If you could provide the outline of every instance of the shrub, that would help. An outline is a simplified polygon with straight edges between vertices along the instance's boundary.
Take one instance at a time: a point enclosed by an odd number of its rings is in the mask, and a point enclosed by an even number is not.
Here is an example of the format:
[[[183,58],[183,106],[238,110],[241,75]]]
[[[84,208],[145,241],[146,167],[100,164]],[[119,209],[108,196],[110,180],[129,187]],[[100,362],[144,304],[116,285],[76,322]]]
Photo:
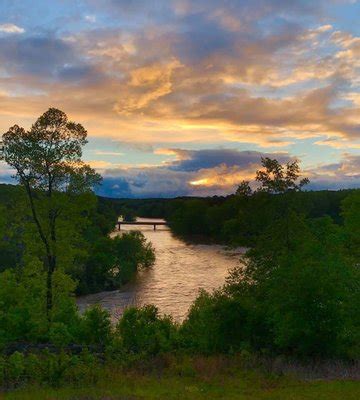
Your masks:
[[[249,314],[255,310],[250,310],[243,298],[230,296],[220,290],[212,294],[202,291],[190,309],[188,317],[184,322],[180,330],[182,342],[183,346],[195,352],[206,354],[217,353],[226,353],[247,348],[249,348],[252,339],[252,335],[256,336],[255,325],[253,322],[256,316]],[[249,332],[251,325],[255,331]]]
[[[7,371],[8,379],[15,384],[17,384],[20,382],[25,370],[24,354],[17,352],[15,352],[8,358],[8,362]]]
[[[51,342],[52,343],[56,346],[60,348],[62,348],[66,346],[71,342],[73,338],[69,331],[68,327],[63,323],[59,322],[56,322],[51,325],[49,332],[49,338]]]
[[[152,305],[148,305],[141,308],[136,308],[132,307],[127,309],[124,313],[117,326],[116,331],[120,337],[125,351],[133,353],[140,353],[152,355],[172,350],[175,344],[176,328],[170,317],[163,317],[159,316],[158,309]]]
[[[90,345],[97,345],[104,346],[110,342],[111,336],[111,323],[110,316],[109,312],[105,310],[98,305],[92,307],[87,309],[84,314],[81,323],[81,334],[83,343]]]

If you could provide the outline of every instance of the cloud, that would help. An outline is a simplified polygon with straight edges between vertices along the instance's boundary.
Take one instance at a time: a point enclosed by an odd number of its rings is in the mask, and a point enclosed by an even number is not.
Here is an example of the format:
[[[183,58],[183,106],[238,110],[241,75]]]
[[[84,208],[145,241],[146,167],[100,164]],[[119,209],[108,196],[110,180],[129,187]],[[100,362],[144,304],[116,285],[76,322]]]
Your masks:
[[[8,34],[21,34],[25,32],[25,29],[14,24],[10,23],[3,23],[5,24],[0,24],[0,32]]]
[[[178,160],[171,163],[169,167],[170,169],[184,171],[198,171],[202,169],[210,169],[221,165],[227,167],[236,167],[245,169],[258,164],[261,157],[270,157],[278,159],[281,163],[289,160],[289,156],[287,154],[277,153],[262,153],[255,151],[241,151],[230,149],[191,150],[171,149],[178,158]]]
[[[164,96],[172,92],[172,75],[175,69],[182,67],[178,60],[174,59],[167,63],[155,64],[135,69],[130,72],[130,81],[128,85],[128,91],[124,93],[124,100],[117,102],[116,109],[119,113],[130,114],[139,110],[143,109],[151,103]]]
[[[95,15],[85,15],[85,17],[84,17],[86,21],[91,23],[95,23],[97,19]]]
[[[239,182],[245,179],[251,180],[260,166],[261,157],[272,157],[284,162],[288,161],[292,158],[288,154],[278,153],[264,153],[253,151],[240,151],[229,149],[187,150],[181,149],[167,149],[167,153],[177,155],[175,160],[159,166],[109,168],[103,172],[104,178],[103,186],[99,189],[99,194],[114,197],[172,197],[186,195],[211,195],[215,194],[222,195],[234,192]]]
[[[340,162],[322,165],[316,167],[308,171],[307,172],[311,180],[309,188],[313,190],[324,189],[329,189],[334,190],[350,188],[360,188],[360,155],[357,155],[345,153],[340,161]]]
[[[105,151],[97,150],[99,151],[95,151],[96,156],[97,155],[114,156],[122,156],[125,154],[120,152]]]
[[[173,149],[174,153],[178,155],[178,159],[161,166],[133,167],[121,167],[104,170],[104,181],[97,194],[112,197],[127,197],[131,198],[193,196],[201,196],[224,195],[234,193],[239,183],[244,179],[254,183],[255,172],[261,167],[261,157],[277,158],[280,162],[285,163],[293,159],[288,153],[264,153],[252,151],[239,151],[228,149],[219,149],[192,151],[180,149]],[[309,168],[304,171],[304,176],[309,177],[311,182],[307,189],[312,190],[321,190],[328,189],[333,190],[360,187],[360,156],[348,154],[344,154],[340,162],[320,165],[315,168]]]
[[[225,7],[217,1],[197,2],[177,1],[171,5],[163,3],[156,5],[149,1],[129,2],[108,0],[104,6],[104,12],[130,13],[140,17],[149,12],[149,21],[129,29],[113,26],[70,32],[62,36],[46,33],[28,35],[23,37],[3,37],[0,41],[0,60],[2,68],[8,77],[1,82],[8,93],[20,90],[31,94],[27,96],[7,96],[2,99],[4,113],[9,109],[26,109],[25,105],[33,103],[46,109],[50,102],[71,112],[73,118],[85,123],[93,135],[109,137],[125,142],[138,142],[148,146],[165,138],[179,144],[192,141],[253,143],[265,147],[286,147],[298,140],[310,137],[332,137],[333,141],[356,140],[359,136],[359,105],[357,101],[357,37],[346,32],[337,31],[329,24],[324,23],[309,27],[299,16],[320,16],[323,2],[295,1],[272,1],[246,2],[229,1]],[[241,27],[231,22],[231,17],[241,21]],[[89,7],[87,16],[95,15]],[[90,2],[91,7],[98,11],[96,4]]]
[[[303,0],[229,0],[222,2],[215,0],[141,0],[137,1],[121,0],[84,0],[80,9],[69,2],[65,13],[62,2],[55,1],[51,13],[46,12],[32,24],[32,18],[19,15],[16,22],[28,29],[20,34],[0,34],[0,129],[5,132],[10,125],[17,123],[27,126],[50,106],[61,108],[74,120],[83,124],[91,137],[117,142],[130,161],[138,165],[137,169],[106,164],[110,160],[107,154],[97,154],[97,165],[106,171],[117,170],[119,176],[124,174],[128,186],[119,185],[119,189],[132,195],[157,192],[156,179],[160,180],[166,195],[178,193],[210,193],[212,189],[220,193],[233,190],[236,181],[243,176],[250,176],[256,163],[251,163],[253,153],[239,154],[227,148],[239,147],[286,156],[286,151],[298,156],[308,153],[307,165],[323,162],[330,152],[338,164],[343,151],[355,152],[359,148],[360,134],[360,57],[359,36],[344,16],[353,10],[349,1],[341,4],[347,11],[334,18],[331,14],[332,2]],[[149,164],[164,163],[158,167],[143,166],[145,162]],[[22,10],[23,4],[15,0],[13,5]],[[226,150],[207,151],[222,145]],[[10,9],[5,20],[12,20]],[[311,142],[311,150],[303,147]]]

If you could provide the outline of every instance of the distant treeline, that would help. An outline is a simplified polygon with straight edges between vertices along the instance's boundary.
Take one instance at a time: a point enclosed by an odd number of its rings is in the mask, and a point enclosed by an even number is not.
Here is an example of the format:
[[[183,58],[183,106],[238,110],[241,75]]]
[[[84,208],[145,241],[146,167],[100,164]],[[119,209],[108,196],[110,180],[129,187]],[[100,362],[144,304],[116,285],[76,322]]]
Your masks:
[[[189,238],[203,239],[225,244],[249,246],[254,243],[254,239],[268,226],[283,215],[285,210],[291,206],[299,213],[310,218],[319,218],[325,216],[331,217],[335,223],[341,224],[342,220],[341,209],[341,204],[344,199],[357,190],[324,191],[306,191],[290,192],[279,194],[271,194],[264,192],[255,193],[251,196],[242,196],[236,195],[207,197],[203,198],[197,197],[182,197],[171,199],[121,199],[99,198],[99,203],[106,207],[111,207],[118,214],[134,214],[139,217],[154,218],[164,218],[169,222],[174,233]]]

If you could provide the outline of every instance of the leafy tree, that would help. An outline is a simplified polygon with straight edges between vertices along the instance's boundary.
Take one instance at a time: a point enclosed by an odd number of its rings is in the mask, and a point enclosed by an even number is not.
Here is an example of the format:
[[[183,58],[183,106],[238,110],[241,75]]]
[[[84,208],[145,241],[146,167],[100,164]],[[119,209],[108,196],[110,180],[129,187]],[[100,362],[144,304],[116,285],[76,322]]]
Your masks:
[[[299,163],[297,160],[287,163],[286,166],[281,165],[276,159],[264,158],[262,156],[261,161],[263,169],[256,172],[256,179],[261,185],[259,190],[271,193],[281,193],[289,191],[298,191],[305,185],[309,183],[309,179],[305,178],[301,179]]]
[[[150,267],[155,261],[155,254],[151,243],[147,242],[145,236],[139,231],[131,231],[120,236],[115,237],[112,241],[113,252],[115,259],[115,264],[113,267],[114,276],[118,284],[116,285],[127,283],[138,269]]]
[[[252,190],[249,184],[249,181],[247,181],[243,180],[238,187],[236,191],[236,195],[239,196],[243,197],[247,197],[252,195]]]
[[[80,194],[90,190],[94,185],[99,183],[101,177],[81,161],[82,148],[86,143],[87,132],[81,125],[69,121],[65,113],[54,108],[49,108],[32,126],[28,131],[16,125],[12,127],[3,135],[4,153],[5,160],[16,172],[16,178],[26,191],[33,219],[46,254],[44,262],[47,272],[47,311],[49,319],[52,306],[52,278],[57,265],[58,250],[57,239],[58,228],[57,223],[60,215],[65,212],[63,198],[56,195],[59,191],[68,196]]]
[[[84,293],[116,289],[130,280],[139,269],[150,267],[155,262],[155,255],[154,250],[150,242],[148,242],[142,233],[138,231],[129,231],[113,238],[107,237],[98,238],[92,245],[91,254],[85,264],[84,269],[79,269],[76,274],[76,278],[80,281],[79,293]]]
[[[248,252],[244,260],[244,265],[234,270],[228,280],[226,291],[231,298],[250,299],[254,311],[261,309],[268,328],[263,335],[268,337],[270,349],[280,352],[309,357],[320,356],[326,357],[339,356],[347,356],[351,347],[356,346],[358,338],[356,333],[359,329],[356,309],[359,307],[359,298],[358,271],[349,263],[344,255],[344,242],[341,229],[331,221],[328,217],[310,221],[292,212],[289,218],[285,218],[267,229],[258,240],[257,245]]]

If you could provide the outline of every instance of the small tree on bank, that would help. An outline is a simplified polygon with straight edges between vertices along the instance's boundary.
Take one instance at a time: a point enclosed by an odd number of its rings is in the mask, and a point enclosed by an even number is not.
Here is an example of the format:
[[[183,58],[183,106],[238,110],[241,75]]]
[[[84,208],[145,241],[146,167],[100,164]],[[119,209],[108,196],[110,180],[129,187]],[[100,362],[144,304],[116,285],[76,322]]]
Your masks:
[[[3,156],[5,160],[16,172],[15,178],[25,189],[29,203],[33,220],[45,251],[45,258],[44,262],[47,273],[47,310],[49,319],[52,306],[52,278],[57,266],[57,222],[60,215],[64,212],[65,204],[65,199],[60,197],[59,193],[66,197],[77,195],[91,190],[95,185],[100,183],[101,177],[88,165],[82,162],[82,148],[87,142],[87,133],[83,126],[69,121],[65,113],[55,108],[49,108],[32,126],[28,131],[16,124],[3,135]]]

